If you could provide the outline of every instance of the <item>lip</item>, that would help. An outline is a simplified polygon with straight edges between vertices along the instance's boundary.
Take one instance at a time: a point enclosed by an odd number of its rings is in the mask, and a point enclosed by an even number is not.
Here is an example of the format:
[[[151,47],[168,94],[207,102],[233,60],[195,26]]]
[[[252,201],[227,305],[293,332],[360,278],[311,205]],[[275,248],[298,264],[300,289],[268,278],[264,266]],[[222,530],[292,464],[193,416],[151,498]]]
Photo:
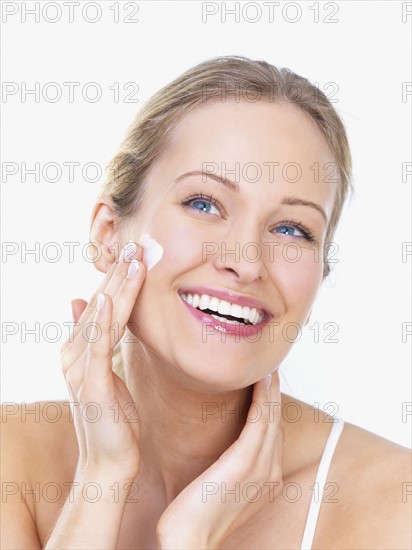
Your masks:
[[[250,297],[243,296],[227,291],[205,287],[188,287],[179,289],[179,295],[184,294],[207,294],[229,302],[235,304],[252,307],[264,311],[264,316],[261,322],[255,325],[232,324],[217,320],[210,315],[196,308],[194,308],[180,296],[181,300],[188,310],[196,319],[204,324],[213,326],[216,331],[223,332],[229,335],[240,337],[252,337],[258,334],[273,316],[271,312],[266,309],[260,301]]]

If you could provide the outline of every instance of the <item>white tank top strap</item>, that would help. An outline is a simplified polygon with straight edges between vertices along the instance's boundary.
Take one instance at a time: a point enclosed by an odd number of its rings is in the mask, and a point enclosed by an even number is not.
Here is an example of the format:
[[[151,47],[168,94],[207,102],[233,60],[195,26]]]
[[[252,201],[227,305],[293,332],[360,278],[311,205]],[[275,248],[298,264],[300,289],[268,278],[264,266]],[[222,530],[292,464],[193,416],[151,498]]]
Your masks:
[[[344,425],[344,421],[339,417],[335,415],[333,424],[327,441],[319,464],[316,477],[317,489],[313,490],[312,497],[306,523],[301,545],[301,550],[311,550],[315,533],[315,531],[323,498],[323,493],[328,473],[335,449],[343,429]]]

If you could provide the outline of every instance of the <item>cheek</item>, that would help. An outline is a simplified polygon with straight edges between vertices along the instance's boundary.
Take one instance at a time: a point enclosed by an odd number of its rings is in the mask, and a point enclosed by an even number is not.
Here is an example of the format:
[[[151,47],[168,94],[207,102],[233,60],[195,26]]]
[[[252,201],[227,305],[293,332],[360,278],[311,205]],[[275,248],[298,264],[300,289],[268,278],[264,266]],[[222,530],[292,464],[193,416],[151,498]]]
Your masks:
[[[148,273],[146,286],[154,286],[161,283],[170,285],[174,276],[186,271],[189,268],[200,265],[202,261],[203,242],[205,238],[205,234],[200,229],[194,230],[193,225],[188,224],[188,219],[184,216],[167,212],[166,209],[157,213],[152,223],[148,225],[148,232],[163,248],[163,256],[159,263]]]
[[[323,262],[318,260],[313,250],[287,245],[280,248],[280,252],[274,260],[271,268],[273,276],[280,291],[284,301],[288,309],[297,308],[305,312],[311,305],[316,296],[320,284],[322,280]]]
[[[159,264],[166,275],[168,273],[179,272],[185,269],[185,267],[194,264],[198,265],[202,260],[202,239],[192,231],[188,230],[182,226],[169,227],[169,230],[156,232],[159,241],[162,245],[164,249],[164,255],[162,260]]]
[[[204,239],[204,234],[189,228],[184,218],[165,214],[158,212],[151,224],[147,224],[147,233],[163,247],[163,255],[161,260],[148,272],[133,309],[129,325],[136,336],[148,344],[156,345],[157,336],[153,331],[153,327],[158,326],[161,319],[169,319],[165,312],[173,312],[175,303],[177,287],[183,280],[179,277],[202,264],[202,243]]]
[[[184,272],[186,268],[198,266],[207,259],[207,242],[213,240],[210,233],[213,233],[213,224],[202,222],[200,217],[188,214],[177,205],[167,204],[159,208],[152,220],[153,234],[158,242],[164,247],[164,256],[160,264],[170,273]]]

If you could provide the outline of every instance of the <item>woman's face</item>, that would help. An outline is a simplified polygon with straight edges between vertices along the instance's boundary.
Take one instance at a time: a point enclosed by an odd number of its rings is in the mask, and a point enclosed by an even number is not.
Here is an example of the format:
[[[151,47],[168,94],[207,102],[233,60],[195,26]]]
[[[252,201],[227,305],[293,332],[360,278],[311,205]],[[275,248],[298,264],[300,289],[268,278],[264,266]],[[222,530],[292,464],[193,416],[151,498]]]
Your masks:
[[[130,318],[130,327],[150,352],[159,357],[194,388],[212,391],[236,389],[250,385],[279,366],[305,323],[322,279],[324,237],[335,199],[337,172],[333,175],[334,159],[321,133],[308,117],[291,104],[231,102],[214,102],[200,107],[182,119],[172,134],[170,142],[150,174],[141,211],[128,225],[130,239],[138,242],[142,233],[147,232],[164,247],[163,259],[148,273]],[[249,324],[224,324],[210,315],[229,314],[246,315],[248,305],[266,310],[263,322],[252,327],[257,318],[250,315]],[[199,304],[208,311],[203,313],[185,301],[184,295],[205,294],[215,298]],[[238,307],[230,309],[221,299]],[[225,185],[220,178],[232,181]]]

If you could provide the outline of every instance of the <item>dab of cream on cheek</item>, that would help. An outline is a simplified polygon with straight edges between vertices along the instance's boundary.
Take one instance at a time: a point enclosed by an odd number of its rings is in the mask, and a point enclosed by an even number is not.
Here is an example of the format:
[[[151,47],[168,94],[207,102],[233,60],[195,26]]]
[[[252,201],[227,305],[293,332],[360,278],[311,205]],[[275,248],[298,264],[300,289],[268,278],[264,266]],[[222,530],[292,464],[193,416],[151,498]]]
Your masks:
[[[145,233],[139,238],[138,242],[144,247],[143,260],[149,272],[160,260],[163,256],[163,248],[155,239],[150,237],[149,233]]]

